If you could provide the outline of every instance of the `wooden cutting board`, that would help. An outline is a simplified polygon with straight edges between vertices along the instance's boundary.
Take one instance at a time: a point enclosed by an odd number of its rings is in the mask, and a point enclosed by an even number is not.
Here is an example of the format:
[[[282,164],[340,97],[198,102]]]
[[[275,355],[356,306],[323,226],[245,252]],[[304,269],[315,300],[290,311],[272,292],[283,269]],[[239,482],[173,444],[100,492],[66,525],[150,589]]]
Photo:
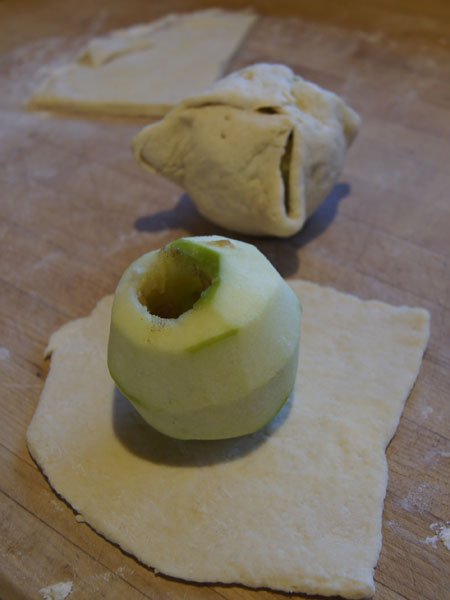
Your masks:
[[[1,305],[0,370],[0,597],[4,600],[40,598],[39,589],[61,581],[73,581],[72,598],[178,599],[182,598],[260,600],[286,597],[282,594],[233,586],[194,586],[155,574],[75,519],[72,509],[54,493],[26,451],[25,431],[36,407],[48,367],[42,356],[50,333],[68,320],[88,314],[100,298],[113,291],[124,268],[139,255],[181,236],[223,232],[200,217],[181,189],[138,168],[130,154],[129,142],[145,123],[141,120],[96,118],[30,113],[23,108],[46,66],[63,63],[89,39],[108,30],[154,19],[165,13],[216,5],[203,1],[65,0],[4,0],[0,2],[0,262]],[[361,115],[364,123],[337,187],[301,233],[287,240],[253,239],[284,276],[304,278],[364,297],[428,308],[432,316],[431,341],[416,385],[408,401],[398,432],[387,450],[390,476],[383,521],[383,548],[376,572],[376,600],[444,600],[450,597],[450,552],[430,527],[450,520],[450,343],[450,5],[447,0],[386,1],[280,1],[252,3],[262,17],[231,64],[230,70],[259,61],[283,62],[308,79],[343,96]],[[248,3],[230,0],[220,5],[236,9]]]

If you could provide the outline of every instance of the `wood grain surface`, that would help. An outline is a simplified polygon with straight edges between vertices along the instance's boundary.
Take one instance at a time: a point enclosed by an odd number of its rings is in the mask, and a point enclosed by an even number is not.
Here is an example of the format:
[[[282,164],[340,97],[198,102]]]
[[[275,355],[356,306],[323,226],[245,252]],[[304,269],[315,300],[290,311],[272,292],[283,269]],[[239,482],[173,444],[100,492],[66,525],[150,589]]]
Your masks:
[[[128,143],[145,123],[136,119],[88,118],[27,112],[24,105],[48,66],[62,64],[90,38],[114,28],[145,22],[169,12],[219,5],[204,1],[84,0],[0,0],[0,329],[0,597],[4,600],[40,598],[39,589],[59,581],[73,581],[72,598],[264,600],[287,597],[275,592],[231,586],[186,584],[154,573],[75,519],[74,511],[54,493],[26,450],[25,433],[39,399],[48,366],[42,357],[50,334],[64,322],[88,314],[100,298],[113,291],[124,268],[136,257],[183,235],[224,233],[199,216],[189,198],[176,186],[139,168],[132,158]],[[367,298],[428,308],[432,316],[431,341],[416,385],[408,401],[397,434],[388,449],[389,479],[383,522],[383,547],[376,573],[376,600],[444,600],[450,598],[450,552],[440,540],[433,540],[432,524],[450,521],[450,342],[450,4],[448,0],[298,1],[253,2],[261,18],[230,65],[229,70],[259,61],[283,62],[308,79],[343,96],[363,117],[363,127],[347,158],[345,169],[336,188],[300,234],[285,240],[253,239],[285,277],[301,277]],[[220,5],[237,9],[249,4],[235,0]]]

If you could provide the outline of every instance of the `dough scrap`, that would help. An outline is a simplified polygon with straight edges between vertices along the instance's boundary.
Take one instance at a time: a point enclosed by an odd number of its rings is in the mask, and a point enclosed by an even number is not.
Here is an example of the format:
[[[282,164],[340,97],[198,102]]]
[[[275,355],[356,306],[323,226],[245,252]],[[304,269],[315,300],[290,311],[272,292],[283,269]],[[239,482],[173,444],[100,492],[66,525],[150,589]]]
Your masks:
[[[135,157],[143,167],[167,177],[184,187],[195,203],[200,213],[213,222],[230,230],[252,235],[290,236],[299,231],[307,219],[331,191],[342,169],[346,151],[356,135],[360,124],[359,116],[336,95],[304,80],[285,65],[256,64],[231,74],[215,83],[210,89],[184,100],[159,122],[148,126],[133,141]]]
[[[218,9],[210,9],[186,14],[170,14],[152,23],[115,31],[104,37],[92,40],[81,52],[77,61],[53,70],[31,99],[30,107],[35,108],[73,110],[79,112],[88,112],[136,116],[161,117],[185,97],[196,93],[210,85],[222,74],[229,60],[242,42],[257,18],[252,12],[231,12]]]
[[[51,336],[48,349],[52,354],[51,370],[27,434],[29,450],[54,487],[92,527],[149,566],[174,577],[201,582],[241,583],[247,586],[362,599],[374,593],[373,571],[381,548],[381,517],[387,482],[386,446],[395,432],[405,402],[417,376],[429,334],[429,316],[426,310],[392,306],[374,301],[367,302],[302,280],[290,282],[303,303],[304,315],[299,373],[293,397],[276,419],[261,432],[235,440],[208,442],[185,442],[169,439],[151,429],[114,387],[105,363],[112,295],[103,299],[90,316],[68,323]]]

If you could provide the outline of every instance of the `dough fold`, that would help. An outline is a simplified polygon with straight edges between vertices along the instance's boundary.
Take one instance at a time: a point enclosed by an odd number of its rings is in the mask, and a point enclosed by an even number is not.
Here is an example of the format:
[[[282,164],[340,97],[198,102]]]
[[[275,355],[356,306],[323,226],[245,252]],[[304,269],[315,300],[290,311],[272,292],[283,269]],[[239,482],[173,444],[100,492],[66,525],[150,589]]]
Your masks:
[[[357,133],[360,122],[359,116],[336,95],[304,80],[284,65],[255,64],[227,76],[202,93],[185,99],[159,122],[148,126],[138,134],[133,143],[134,156],[143,167],[167,177],[180,185],[188,192],[201,214],[213,222],[230,230],[252,235],[290,236],[299,231],[306,221],[332,189],[342,169],[346,152]]]

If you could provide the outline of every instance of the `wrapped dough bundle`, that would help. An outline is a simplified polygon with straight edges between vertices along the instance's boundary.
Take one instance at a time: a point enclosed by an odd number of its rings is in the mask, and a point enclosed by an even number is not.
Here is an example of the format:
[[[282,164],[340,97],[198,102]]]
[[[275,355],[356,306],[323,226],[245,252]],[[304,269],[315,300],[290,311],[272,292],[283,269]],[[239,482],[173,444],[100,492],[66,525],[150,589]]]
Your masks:
[[[201,94],[187,98],[168,113],[164,119],[143,129],[133,141],[134,156],[143,167],[167,177],[180,185],[188,192],[201,214],[211,221],[228,229],[246,234],[286,237],[295,234],[331,191],[342,169],[346,151],[358,131],[360,120],[357,114],[336,95],[304,80],[284,65],[257,64],[238,71],[220,80]]]

